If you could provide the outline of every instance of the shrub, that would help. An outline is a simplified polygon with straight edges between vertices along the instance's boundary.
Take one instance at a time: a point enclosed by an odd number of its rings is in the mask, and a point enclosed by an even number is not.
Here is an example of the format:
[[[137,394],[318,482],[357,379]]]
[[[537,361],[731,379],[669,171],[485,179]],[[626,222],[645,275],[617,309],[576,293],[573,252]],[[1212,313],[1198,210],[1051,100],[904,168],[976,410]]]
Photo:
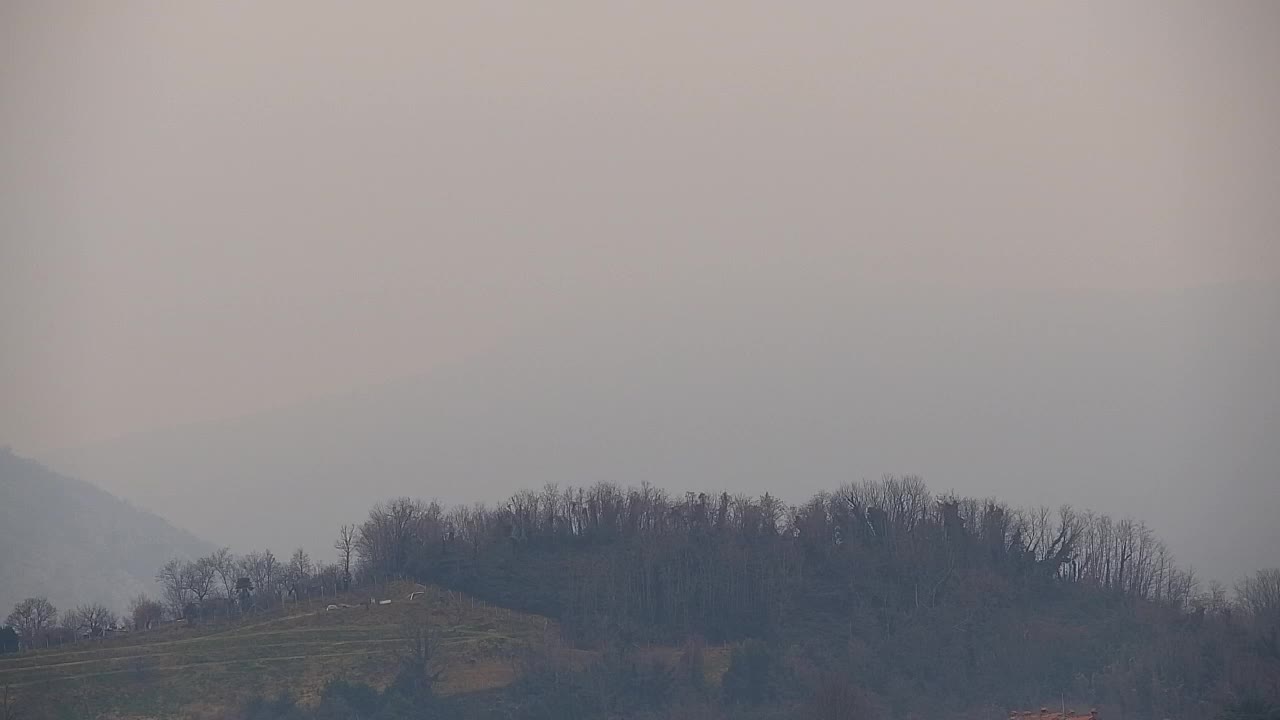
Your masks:
[[[778,675],[780,671],[780,663],[776,652],[766,643],[756,640],[751,640],[734,650],[731,656],[730,664],[722,680],[722,692],[727,703],[757,705],[778,699]]]

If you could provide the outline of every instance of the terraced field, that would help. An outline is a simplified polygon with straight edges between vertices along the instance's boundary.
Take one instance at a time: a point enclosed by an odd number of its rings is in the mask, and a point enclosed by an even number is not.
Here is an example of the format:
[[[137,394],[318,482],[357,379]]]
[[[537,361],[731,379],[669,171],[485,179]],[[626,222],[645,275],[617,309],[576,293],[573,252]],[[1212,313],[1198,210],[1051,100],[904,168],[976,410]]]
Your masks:
[[[314,700],[325,683],[337,676],[382,687],[389,683],[418,633],[429,632],[443,671],[438,689],[443,695],[503,687],[516,677],[521,649],[537,643],[556,628],[545,618],[487,606],[465,596],[409,584],[397,584],[383,591],[390,605],[362,605],[353,597],[338,600],[351,606],[329,612],[323,604],[291,606],[286,612],[224,625],[193,628],[172,626],[128,637],[0,658],[0,687],[6,686],[20,708],[38,710],[59,706],[76,717],[156,718],[161,717],[216,717],[254,695],[272,696],[286,689],[303,703]],[[426,590],[410,601],[411,592]]]

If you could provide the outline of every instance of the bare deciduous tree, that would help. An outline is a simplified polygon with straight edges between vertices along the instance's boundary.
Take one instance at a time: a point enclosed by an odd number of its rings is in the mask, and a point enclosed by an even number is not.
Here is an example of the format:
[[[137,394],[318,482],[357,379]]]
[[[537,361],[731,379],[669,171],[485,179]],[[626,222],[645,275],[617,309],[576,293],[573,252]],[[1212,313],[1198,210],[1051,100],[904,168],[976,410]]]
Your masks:
[[[238,576],[237,562],[229,548],[223,547],[218,550],[207,558],[213,569],[222,587],[223,597],[230,599],[235,596],[235,587]],[[228,613],[233,605],[227,602]]]
[[[295,582],[302,582],[310,578],[314,571],[314,567],[309,555],[301,548],[297,548],[290,558],[287,572],[290,578]]]
[[[335,542],[334,547],[339,553],[339,565],[341,569],[340,581],[342,590],[348,590],[351,582],[351,562],[355,550],[356,536],[356,527],[352,524],[344,524],[340,529],[338,538]]]
[[[184,565],[182,573],[185,579],[186,585],[196,603],[202,605],[214,590],[218,572],[212,558],[202,558],[193,562],[189,562]]]
[[[318,587],[323,595],[328,596],[332,596],[342,589],[342,570],[340,565],[332,563],[323,565],[317,567],[313,579],[313,585]]]
[[[161,586],[164,596],[164,600],[174,617],[180,617],[190,597],[190,593],[184,568],[184,561],[178,558],[173,558],[165,563],[157,573],[156,580]]]
[[[419,624],[411,622],[405,625],[406,635],[409,639],[407,651],[402,660],[402,667],[405,672],[404,676],[414,690],[429,694],[432,688],[443,676],[443,667],[439,656],[440,640],[439,631],[425,622]]]
[[[285,579],[288,591],[295,599],[299,598],[304,594],[306,586],[314,571],[314,567],[308,554],[301,548],[297,548],[291,557],[285,571]]]
[[[6,619],[5,623],[16,630],[24,646],[29,649],[35,647],[36,643],[43,633],[55,623],[58,613],[57,609],[44,597],[35,597],[25,599],[16,605]]]
[[[108,628],[113,627],[116,622],[116,617],[108,608],[100,604],[79,605],[74,612],[74,618],[77,623],[77,629],[83,632],[92,638],[102,636]]]
[[[164,609],[162,604],[149,598],[145,594],[141,594],[130,601],[129,609],[135,631],[149,630],[159,624],[163,617]]]
[[[1280,623],[1280,568],[1258,570],[1253,576],[1240,581],[1235,588],[1235,593],[1239,603],[1244,610],[1256,619]]]
[[[273,554],[269,549],[261,552],[251,552],[242,557],[239,564],[240,575],[250,578],[255,594],[255,605],[260,608],[270,607],[275,601],[277,597],[277,584],[281,578],[281,567]]]
[[[442,537],[442,510],[438,504],[402,497],[383,504],[376,505],[370,512],[369,519],[360,526],[356,542],[356,549],[363,569],[375,575],[385,575],[404,571],[415,548],[437,541]],[[530,518],[529,522],[536,522],[536,518]]]

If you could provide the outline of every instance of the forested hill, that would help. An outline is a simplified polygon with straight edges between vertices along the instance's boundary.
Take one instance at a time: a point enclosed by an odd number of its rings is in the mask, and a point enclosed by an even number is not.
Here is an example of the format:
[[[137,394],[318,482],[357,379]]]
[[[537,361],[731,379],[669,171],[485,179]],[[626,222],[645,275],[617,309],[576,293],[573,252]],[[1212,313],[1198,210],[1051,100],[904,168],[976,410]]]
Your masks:
[[[520,492],[499,508],[445,508],[402,498],[376,507],[358,531],[359,576],[366,582],[399,574],[454,587],[495,602],[558,617],[567,641],[580,647],[623,648],[648,644],[743,643],[722,689],[725,702],[778,709],[777,717],[791,717],[813,697],[860,698],[868,714],[829,714],[810,708],[805,717],[866,717],[878,709],[892,718],[934,713],[942,708],[998,717],[1009,708],[1038,707],[1050,698],[1104,708],[1115,718],[1280,717],[1280,570],[1258,571],[1231,591],[1178,567],[1160,538],[1140,521],[1066,507],[1018,509],[996,501],[933,494],[919,478],[906,477],[846,486],[791,507],[768,495],[754,497],[693,493],[673,496],[653,487],[623,488],[612,485]]]
[[[199,666],[215,673],[185,676],[223,685],[195,689],[159,667],[102,671],[112,684],[101,696],[114,713],[128,697],[156,703],[234,695],[235,674],[271,669],[278,698],[259,682],[242,708],[219,708],[234,720],[326,720],[356,716],[380,720],[429,717],[526,720],[703,718],[713,720],[884,720],[945,714],[967,720],[1002,718],[1011,709],[1059,705],[1098,709],[1103,720],[1280,720],[1280,569],[1259,569],[1230,590],[1179,567],[1161,539],[1139,520],[1070,508],[1017,508],[996,500],[933,493],[918,477],[889,477],[818,494],[801,505],[787,505],[771,494],[672,493],[650,486],[595,485],[519,492],[501,504],[452,507],[404,497],[376,504],[362,522],[333,529],[338,563],[314,562],[299,548],[285,564],[263,549],[236,558],[226,551],[166,566],[163,601],[134,616],[128,642],[145,643],[208,633],[214,644],[158,653],[174,671]],[[439,617],[397,625],[378,613],[411,607],[420,590],[431,596],[418,607]],[[375,642],[399,661],[371,674],[372,648],[316,649],[325,643]],[[306,620],[306,645],[278,653],[287,614]],[[379,625],[378,638],[344,636],[357,617]],[[220,577],[249,576],[252,590],[228,603],[233,588]],[[486,647],[487,656],[458,654],[465,637]],[[503,666],[481,683],[473,671],[489,659]],[[519,610],[535,633],[512,632],[512,610]],[[148,628],[152,610],[186,621]],[[482,622],[468,625],[460,612],[486,607]],[[273,643],[261,644],[254,630],[270,624]],[[151,711],[121,717],[158,717]]]
[[[142,592],[155,594],[155,572],[168,556],[179,555],[199,556],[211,547],[196,537],[88,483],[52,472],[39,464],[0,448],[0,579],[0,607],[9,608],[25,597],[46,596],[59,608],[68,608],[81,603],[100,602],[115,610],[125,609],[128,599]]]

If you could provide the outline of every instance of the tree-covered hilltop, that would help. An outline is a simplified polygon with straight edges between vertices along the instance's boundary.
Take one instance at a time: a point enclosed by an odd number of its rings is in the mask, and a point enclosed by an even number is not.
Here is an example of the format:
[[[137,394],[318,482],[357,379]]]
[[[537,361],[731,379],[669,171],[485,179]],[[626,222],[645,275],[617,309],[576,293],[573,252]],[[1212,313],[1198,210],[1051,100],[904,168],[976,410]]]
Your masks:
[[[1280,707],[1280,573],[1267,570],[1241,582],[1233,599],[1219,584],[1200,585],[1191,571],[1178,568],[1166,546],[1142,522],[1069,508],[1014,509],[998,501],[933,494],[918,477],[888,478],[820,494],[801,506],[788,507],[771,495],[756,497],[695,493],[672,495],[653,487],[623,488],[607,485],[519,492],[505,506],[445,508],[404,498],[376,506],[357,532],[358,576],[367,579],[399,574],[456,587],[494,602],[559,617],[568,642],[584,647],[660,643],[761,641],[754,664],[772,668],[742,687],[758,689],[775,672],[778,698],[805,696],[833,678],[898,715],[946,708],[1037,707],[1051,697],[1104,705],[1127,716],[1174,718],[1256,702]]]
[[[1163,542],[1140,521],[1066,507],[1017,509],[996,500],[935,494],[916,476],[847,485],[792,507],[774,497],[698,493],[672,494],[649,485],[626,488],[608,484],[519,492],[502,505],[448,507],[403,497],[375,505],[364,522],[341,527],[335,544],[337,563],[316,563],[301,549],[284,562],[267,550],[235,557],[225,551],[160,569],[167,613],[195,622],[237,622],[239,617],[408,578],[555,620],[556,637],[524,649],[516,682],[471,704],[452,698],[443,717],[490,717],[476,708],[516,717],[909,717],[941,710],[977,717],[1059,701],[1122,718],[1228,717],[1237,720],[1273,720],[1280,711],[1280,570],[1258,571],[1230,590],[1177,566]],[[404,707],[425,708],[431,685],[403,679],[381,690],[336,684],[315,704],[298,707],[288,698],[265,699],[244,710],[251,717],[403,717]],[[711,648],[726,662],[717,674],[705,671]],[[654,661],[654,648],[668,648],[667,662]]]

